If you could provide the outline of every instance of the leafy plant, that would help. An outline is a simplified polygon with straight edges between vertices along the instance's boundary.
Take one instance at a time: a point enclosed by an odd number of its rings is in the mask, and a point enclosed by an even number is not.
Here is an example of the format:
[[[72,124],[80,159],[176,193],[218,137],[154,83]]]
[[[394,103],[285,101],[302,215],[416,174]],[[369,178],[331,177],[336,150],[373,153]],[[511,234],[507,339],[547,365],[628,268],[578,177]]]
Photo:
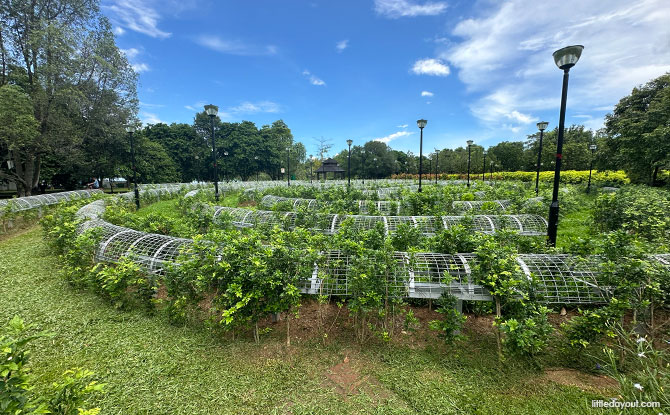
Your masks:
[[[443,316],[443,320],[434,320],[429,323],[429,328],[439,332],[438,337],[442,338],[446,344],[450,345],[464,337],[461,333],[462,328],[467,318],[460,312],[456,309],[457,301],[456,297],[449,294],[443,293],[437,302],[438,308],[435,310]]]

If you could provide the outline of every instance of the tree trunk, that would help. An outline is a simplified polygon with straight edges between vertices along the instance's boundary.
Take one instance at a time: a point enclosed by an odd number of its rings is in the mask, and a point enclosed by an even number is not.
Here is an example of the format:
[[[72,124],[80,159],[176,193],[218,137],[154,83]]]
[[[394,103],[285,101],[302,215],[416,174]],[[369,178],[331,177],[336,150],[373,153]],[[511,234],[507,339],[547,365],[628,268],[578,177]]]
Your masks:
[[[658,172],[660,167],[658,166],[657,165],[654,169],[652,176],[651,185],[652,186],[656,186]]]
[[[287,347],[290,346],[290,322],[291,316],[290,309],[289,309],[286,316],[286,343]]]
[[[502,360],[502,352],[501,337],[500,330],[498,325],[496,325],[496,330],[495,330],[497,346],[498,352],[499,360]],[[500,300],[496,295],[495,299],[496,307],[496,322],[497,320],[498,322],[501,317],[501,305]]]

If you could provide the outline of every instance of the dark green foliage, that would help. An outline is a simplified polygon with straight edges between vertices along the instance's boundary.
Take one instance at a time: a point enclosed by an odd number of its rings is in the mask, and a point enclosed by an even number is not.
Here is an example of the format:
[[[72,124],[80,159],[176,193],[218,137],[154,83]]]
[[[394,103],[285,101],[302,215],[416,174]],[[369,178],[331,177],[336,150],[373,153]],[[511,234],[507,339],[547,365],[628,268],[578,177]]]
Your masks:
[[[434,320],[429,323],[429,327],[433,330],[438,331],[438,337],[442,338],[448,346],[456,341],[463,338],[460,332],[467,317],[456,309],[457,301],[458,301],[454,296],[447,294],[443,294],[440,299],[436,301],[437,308],[436,311],[444,317],[440,320]]]
[[[624,187],[615,193],[599,195],[594,203],[593,216],[595,226],[602,231],[611,231],[623,229],[651,242],[667,242],[670,238],[670,196],[670,192],[644,187],[632,187]]]

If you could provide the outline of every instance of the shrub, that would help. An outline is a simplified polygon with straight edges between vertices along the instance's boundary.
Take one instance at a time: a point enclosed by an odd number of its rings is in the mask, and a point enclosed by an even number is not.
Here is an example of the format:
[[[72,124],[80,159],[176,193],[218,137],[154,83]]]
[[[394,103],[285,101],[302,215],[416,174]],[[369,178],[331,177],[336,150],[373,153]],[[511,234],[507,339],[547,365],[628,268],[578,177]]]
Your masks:
[[[550,335],[553,331],[553,328],[549,322],[547,316],[550,310],[546,307],[532,304],[528,304],[523,310],[523,315],[516,318],[510,318],[504,321],[500,325],[500,329],[505,335],[503,342],[507,350],[514,354],[533,358],[545,349]]]
[[[443,293],[436,303],[438,307],[436,311],[444,316],[442,320],[434,320],[429,323],[429,328],[439,332],[438,337],[442,338],[446,344],[450,345],[463,337],[460,332],[467,317],[456,309],[457,301],[456,297],[446,293]]]

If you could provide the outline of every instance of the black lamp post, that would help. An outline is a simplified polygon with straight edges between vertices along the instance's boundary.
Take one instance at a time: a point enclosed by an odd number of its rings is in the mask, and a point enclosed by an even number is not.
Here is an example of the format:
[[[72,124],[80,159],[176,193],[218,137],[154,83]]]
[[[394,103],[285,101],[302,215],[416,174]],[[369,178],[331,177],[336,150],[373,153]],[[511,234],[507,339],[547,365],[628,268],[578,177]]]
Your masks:
[[[594,158],[594,154],[597,147],[595,144],[591,144],[589,147],[592,153],[590,165],[589,178],[587,188],[587,193],[590,193],[591,179],[593,164]]]
[[[256,163],[257,175],[257,183],[259,180],[259,169],[258,162],[259,158],[258,156],[254,156],[254,159]]]
[[[378,179],[377,159],[376,157],[375,157],[373,158],[374,166],[374,178],[373,176],[374,181],[377,181]]]
[[[210,120],[211,131],[212,151],[214,175],[215,195],[215,200],[218,201],[219,199],[218,180],[217,159],[215,138],[214,131],[214,118],[218,112],[218,107],[210,104],[211,105],[205,105],[205,113],[209,116]]]
[[[469,189],[470,185],[470,174],[471,154],[471,147],[473,143],[473,140],[467,140],[468,150],[468,159],[467,178],[467,186]]]
[[[348,176],[348,187],[350,187],[351,181],[351,146],[353,142],[351,139],[349,139],[347,140],[348,148],[348,166],[347,170]]]
[[[537,126],[540,131],[540,137],[538,154],[537,165],[536,178],[536,182],[535,191],[537,196],[539,192],[539,177],[541,165],[542,146],[543,142],[543,131],[548,127],[548,122],[541,121],[543,122],[537,122]]]
[[[485,149],[483,152],[483,167],[482,180],[484,183],[485,179],[485,172],[486,160],[487,152]]]
[[[224,160],[222,166],[224,182],[229,181],[227,173],[227,167],[226,160],[229,154],[227,151],[225,151],[223,152]]]
[[[290,186],[290,147],[288,146],[286,147],[287,155],[287,186]]]
[[[364,179],[365,181],[365,173],[367,168],[366,159],[366,151],[367,150],[363,149],[361,151],[363,161],[362,168],[362,184],[365,184]]]
[[[548,245],[555,246],[556,242],[559,213],[559,208],[558,195],[560,179],[560,171],[562,160],[562,149],[563,145],[565,116],[569,75],[569,69],[576,64],[580,57],[584,46],[578,45],[566,47],[558,50],[553,53],[554,60],[558,68],[564,70],[563,79],[560,113],[558,131],[557,147],[552,202],[550,206],[548,232]]]
[[[436,186],[438,184],[439,166],[439,151],[436,147],[435,149],[436,159],[436,168],[435,172],[436,174],[435,178],[435,182]]]
[[[420,147],[419,168],[419,185],[418,192],[422,192],[422,148],[423,134],[423,130],[427,123],[427,120],[423,119],[419,119],[418,121],[417,119],[417,125],[420,129]]]
[[[139,193],[137,182],[137,176],[135,159],[134,142],[133,135],[136,129],[134,125],[130,125],[126,127],[126,131],[128,132],[130,137],[131,157],[131,161],[133,173],[133,178],[134,194],[136,207],[139,211],[140,206],[140,202]]]
[[[312,184],[313,180],[313,165],[314,159],[313,155],[310,155],[310,184]]]

